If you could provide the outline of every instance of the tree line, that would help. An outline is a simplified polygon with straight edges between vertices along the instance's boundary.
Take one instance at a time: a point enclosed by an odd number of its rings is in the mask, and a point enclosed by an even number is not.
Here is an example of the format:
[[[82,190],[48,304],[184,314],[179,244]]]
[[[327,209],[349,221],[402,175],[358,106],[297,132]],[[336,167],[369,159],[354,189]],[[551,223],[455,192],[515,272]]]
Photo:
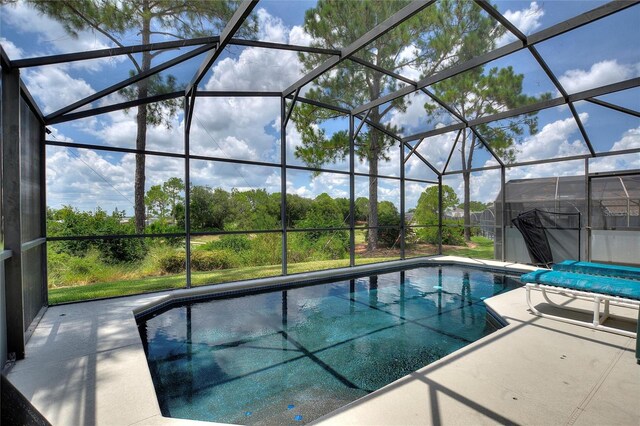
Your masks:
[[[190,193],[190,223],[192,232],[248,231],[275,230],[281,229],[281,196],[279,192],[269,193],[264,189],[241,190],[235,189],[228,190],[201,185],[192,185]],[[131,234],[136,232],[136,217],[127,217],[124,210],[115,209],[111,214],[100,207],[93,211],[81,211],[71,206],[64,206],[59,209],[47,208],[48,236],[93,236]],[[325,192],[314,198],[308,198],[293,194],[286,194],[286,228],[309,229],[311,233],[334,228],[347,228],[350,224],[350,199],[342,197],[333,198]],[[173,176],[162,184],[151,186],[145,194],[146,217],[150,220],[146,227],[146,232],[152,234],[183,233],[185,229],[184,181]],[[409,210],[407,226],[417,225],[434,227],[438,225],[438,186],[431,186],[421,193],[416,208]],[[377,230],[381,245],[388,247],[397,244],[401,222],[399,209],[391,201],[380,201],[377,206],[378,223],[383,229]],[[365,197],[357,197],[354,204],[354,219],[357,224],[368,225],[370,201]],[[458,197],[451,186],[443,185],[443,211],[460,205]],[[437,229],[417,230],[419,242],[438,243]],[[69,243],[81,252],[90,244],[86,241],[76,241]],[[461,243],[459,236],[445,237],[445,244]],[[482,210],[486,205],[473,201],[471,205]],[[445,220],[445,225],[459,222]]]

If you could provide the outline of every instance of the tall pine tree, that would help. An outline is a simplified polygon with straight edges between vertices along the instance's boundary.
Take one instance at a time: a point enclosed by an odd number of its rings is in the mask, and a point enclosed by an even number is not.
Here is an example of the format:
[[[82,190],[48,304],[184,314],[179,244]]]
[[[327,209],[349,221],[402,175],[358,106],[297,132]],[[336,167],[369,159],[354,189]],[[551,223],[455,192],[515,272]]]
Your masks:
[[[408,66],[419,69],[423,78],[455,63],[469,59],[478,52],[488,50],[493,44],[493,38],[500,35],[501,28],[473,2],[442,0],[432,5],[355,54],[360,58],[391,71],[396,71]],[[408,4],[409,0],[365,0],[361,1],[319,0],[316,7],[306,11],[304,28],[314,39],[313,45],[326,48],[338,48],[346,46]],[[306,97],[351,109],[368,102],[396,89],[396,81],[385,74],[370,68],[363,68],[351,61],[344,61],[338,68],[324,74],[314,82],[316,86],[304,93]],[[316,167],[345,158],[349,151],[348,133],[344,131],[336,133],[328,139],[319,124],[332,117],[328,111],[305,105],[296,105],[293,118],[302,137],[302,145],[296,149],[296,155],[310,165]],[[368,250],[377,249],[378,203],[377,175],[379,161],[385,158],[394,141],[379,131],[371,129],[357,140],[357,155],[369,163],[369,206],[368,225],[373,228],[368,234]],[[388,113],[395,108],[404,110],[408,104],[402,99],[398,99],[388,106],[371,108],[368,118],[374,124],[383,126]],[[324,59],[313,55],[303,55],[301,59],[307,70],[311,70]]]

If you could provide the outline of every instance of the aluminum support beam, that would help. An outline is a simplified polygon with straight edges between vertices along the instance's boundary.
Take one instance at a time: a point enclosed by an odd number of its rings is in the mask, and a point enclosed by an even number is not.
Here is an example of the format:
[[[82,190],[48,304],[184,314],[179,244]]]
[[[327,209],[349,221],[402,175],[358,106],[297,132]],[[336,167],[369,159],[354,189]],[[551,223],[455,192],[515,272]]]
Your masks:
[[[423,79],[418,82],[417,89],[425,87],[492,61],[510,54],[567,32],[635,5],[640,1],[621,2],[613,1],[602,6],[560,23],[527,37],[525,41],[519,40],[462,63]],[[356,108],[352,111],[354,115],[406,95],[414,91],[414,87],[407,87],[394,92]]]
[[[463,123],[459,123],[428,131],[402,138],[406,142],[429,137],[461,129],[467,127],[472,127],[523,114],[527,114],[553,107],[563,105],[567,103],[563,97],[543,101],[523,107],[482,117],[469,121],[467,125]],[[618,91],[640,86],[640,77],[636,77],[628,80],[573,94],[568,96],[568,102],[574,102]]]
[[[49,120],[45,120],[45,125],[55,124],[89,117],[116,111],[135,107],[155,102],[159,102],[184,96],[184,92],[181,91],[177,92],[173,92],[125,102],[107,106],[90,109],[73,113],[68,113]]]
[[[142,80],[165,70],[173,66],[181,63],[212,49],[215,46],[205,45],[177,57],[127,79],[111,86],[59,110],[45,117],[47,122],[99,99]]]
[[[487,63],[517,51],[524,47],[522,41],[517,41],[480,56],[474,58],[468,61],[436,73],[429,77],[423,79],[418,82],[416,87],[408,86],[353,109],[353,113],[357,114],[367,109],[381,105],[412,93],[416,90],[418,90],[443,80],[457,75],[476,67]]]
[[[405,204],[405,173],[404,146],[401,142],[398,147],[400,151],[399,154],[400,161],[399,165],[400,187],[400,257],[403,261],[406,255],[405,250],[406,225],[405,214],[406,207]]]
[[[171,41],[111,48],[72,53],[29,58],[15,60],[14,66],[21,68],[33,67],[87,60],[125,55],[129,55],[137,53],[152,51],[178,49],[184,47],[204,45],[210,45],[218,42],[219,37],[215,36],[211,37],[206,37],[178,40]]]
[[[220,55],[232,37],[241,26],[257,4],[258,0],[244,0],[239,6],[230,20],[225,27],[215,50],[211,51],[203,61],[198,70],[185,90],[185,94],[189,95],[197,86],[215,61]]]
[[[335,56],[340,55],[340,50],[307,46],[296,45],[281,43],[261,41],[259,40],[249,40],[245,39],[231,38],[228,44],[231,45],[243,46],[270,49],[292,51],[330,55],[334,55]]]
[[[292,99],[290,107],[288,111],[286,111],[286,115],[283,123],[283,127],[286,127],[289,121],[295,106],[299,93],[300,89],[297,89],[294,94]],[[286,106],[286,101],[285,103],[285,108]]]
[[[443,176],[439,174],[438,179],[438,254],[442,256],[442,238],[443,216],[444,212],[443,203]]]
[[[327,109],[341,113],[346,115],[350,114],[350,110],[318,101],[298,96],[297,101],[303,103]],[[287,99],[293,99],[293,95],[291,94],[284,97]]]
[[[419,146],[424,140],[424,138],[420,139],[419,139],[417,143],[411,148],[409,154],[405,156],[403,156],[403,162],[406,163],[417,149]]]
[[[70,121],[120,110],[135,107],[140,105],[163,101],[180,97],[185,95],[183,91],[174,92],[152,96],[142,99],[138,99],[116,104],[73,113],[68,113],[45,122],[47,125]],[[196,97],[281,97],[281,92],[264,92],[242,91],[225,91],[221,92],[207,91],[198,91]]]
[[[357,128],[354,132],[353,137],[354,141],[357,138],[369,115],[371,110],[368,110],[365,114],[363,118],[360,119],[360,123]],[[353,117],[351,114],[350,117]]]
[[[568,105],[573,116],[578,126],[580,132],[592,156],[595,156],[595,151],[593,147],[587,132],[573,104],[571,101]]]
[[[366,67],[386,75],[393,78],[404,82],[415,87],[417,86],[417,82],[390,70],[384,68],[374,64],[355,56],[350,56],[349,60],[360,64]]]
[[[349,185],[350,189],[349,192],[350,196],[349,211],[349,228],[350,236],[349,253],[350,265],[351,267],[355,266],[355,174],[355,140],[358,132],[354,130],[354,116],[349,114]],[[362,127],[362,121],[358,131]]]
[[[486,0],[475,0],[475,2],[491,16],[521,41],[526,42],[527,38],[521,31],[492,6],[490,2]]]
[[[445,174],[452,158],[459,139],[462,133],[462,130],[459,130],[451,150],[444,165],[442,173]]]
[[[253,91],[207,91],[199,90],[196,94],[197,97],[277,97],[281,97],[281,92],[265,91],[267,92]]]
[[[287,256],[288,252],[287,245],[287,201],[286,197],[287,191],[287,169],[286,164],[287,154],[286,125],[285,121],[286,107],[285,98],[281,97],[281,112],[280,116],[281,120],[281,148],[280,152],[281,158],[281,163],[280,167],[281,173],[281,216],[282,244],[281,256],[282,258],[282,275],[287,275]]]
[[[506,222],[507,218],[506,201],[506,168],[501,166],[501,198],[502,210],[501,222],[502,220],[501,229],[501,261],[504,262],[506,261],[506,230],[507,226]]]
[[[185,205],[185,209],[184,213],[185,217],[185,262],[186,284],[186,288],[191,288],[191,238],[190,205],[190,192],[191,188],[190,175],[190,159],[189,155],[190,149],[190,129],[191,117],[193,109],[193,99],[188,96],[185,96],[184,101],[184,106],[185,124],[184,128],[185,172],[184,176],[185,182],[185,195],[184,199]]]
[[[573,104],[568,101],[569,96],[564,88],[553,72],[534,46],[529,46],[529,51],[553,83],[556,88],[568,104],[572,114],[579,128],[579,130],[591,154],[594,155],[595,153],[589,137],[577,112]]]
[[[488,152],[490,153],[500,166],[504,166],[504,162],[502,160],[493,149],[490,145],[484,138],[476,129],[475,127],[469,127],[472,132],[477,138]]]
[[[411,3],[363,35],[346,47],[341,50],[339,57],[330,58],[287,88],[283,92],[283,96],[286,96],[309,83],[339,63],[353,55],[357,51],[382,36],[413,16],[432,4],[435,0],[425,1],[427,2],[415,0]],[[360,113],[365,110],[357,112]]]
[[[4,69],[11,69],[13,66],[12,61],[10,60],[3,47],[0,44],[0,66]]]
[[[607,108],[623,113],[631,115],[640,118],[640,112],[603,101],[598,99],[590,98],[584,100],[594,104]]]
[[[193,46],[211,45],[219,42],[220,36],[212,36],[172,41],[103,49],[83,52],[19,59],[12,62],[12,66],[19,68],[24,68],[86,60],[125,55],[149,51],[170,50]],[[341,51],[334,49],[328,49],[255,40],[250,40],[233,38],[229,41],[229,45],[233,45],[281,50],[293,51],[331,55],[339,55]]]
[[[18,69],[7,69],[2,67],[2,184],[2,201],[4,221],[4,249],[9,250],[13,253],[12,257],[5,261],[5,289],[7,344],[7,352],[10,358],[23,359],[25,355],[25,330],[23,292],[22,265],[21,190],[20,149],[20,74]]]
[[[27,103],[29,107],[36,116],[42,125],[46,124],[45,123],[44,115],[35,101],[25,84],[24,84],[21,79],[20,83],[20,87],[21,93],[23,100]]]

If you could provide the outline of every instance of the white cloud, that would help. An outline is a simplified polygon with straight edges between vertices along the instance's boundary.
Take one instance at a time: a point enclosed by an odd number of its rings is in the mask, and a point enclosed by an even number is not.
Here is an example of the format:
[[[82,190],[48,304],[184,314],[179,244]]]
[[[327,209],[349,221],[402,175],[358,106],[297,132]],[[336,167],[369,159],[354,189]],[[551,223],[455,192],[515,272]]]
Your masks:
[[[205,90],[240,90],[273,91],[282,90],[302,76],[301,70],[296,52],[282,51],[271,49],[265,49],[248,47],[244,49],[237,58],[228,57],[220,61],[213,68],[213,77],[206,83]]]
[[[2,10],[2,20],[13,27],[19,32],[29,36],[36,36],[38,49],[46,49],[40,52],[28,51],[28,56],[39,56],[63,53],[78,52],[108,48],[113,46],[105,37],[92,31],[80,31],[77,38],[68,34],[62,24],[38,12],[25,2],[18,2],[10,5],[3,5]],[[70,66],[95,71],[102,69],[103,65],[120,61],[125,58],[103,58],[89,61],[77,61]]]
[[[419,54],[419,50],[413,45],[408,45],[401,50],[398,56],[398,63],[411,63],[414,58]],[[422,72],[420,68],[410,65],[406,65],[398,69],[398,73],[406,77],[415,81],[418,81],[421,77]]]
[[[10,60],[20,59],[24,57],[24,51],[20,48],[16,46],[13,42],[9,40],[4,37],[0,37],[0,43],[8,56]]]
[[[287,192],[293,194],[308,198],[314,198],[325,192],[333,198],[349,198],[349,179],[348,175],[333,173],[329,173],[323,172],[316,176],[309,172],[305,171],[289,170],[287,177]]]
[[[574,93],[632,78],[640,75],[640,63],[634,65],[620,64],[615,60],[604,60],[606,61],[597,62],[592,65],[589,70],[575,69],[568,70],[558,79],[567,92]]]
[[[640,154],[636,153],[628,154],[604,157],[596,158],[590,160],[589,165],[590,172],[609,172],[617,170],[623,170],[640,169]],[[640,127],[636,127],[628,130],[624,132],[620,139],[613,144],[610,150],[612,152],[617,151],[621,151],[629,149],[636,149],[640,148]]]
[[[285,43],[288,38],[288,29],[280,18],[270,15],[264,8],[260,8],[257,12],[258,29],[259,29],[258,39],[265,41]]]
[[[504,12],[503,16],[521,31],[525,34],[530,34],[540,27],[541,23],[540,21],[545,13],[541,6],[540,6],[534,1],[526,8],[513,11],[509,9]],[[507,31],[503,36],[496,41],[497,46],[502,46],[517,39],[512,33]]]
[[[95,91],[85,80],[73,78],[66,72],[64,67],[57,67],[48,66],[35,69],[29,69],[24,71],[23,75],[26,84],[33,96],[39,100],[39,105],[45,114],[50,113],[57,110],[94,93]]]
[[[404,97],[405,102],[408,104],[405,111],[395,108],[391,111],[388,117],[388,123],[402,129],[401,134],[404,136],[416,133],[420,130],[424,130],[427,123],[428,116],[425,110],[424,106],[428,99],[427,95],[420,92],[415,93]]]
[[[627,130],[622,136],[622,138],[614,143],[610,151],[619,151],[623,150],[640,148],[640,127]],[[638,158],[640,161],[640,154]]]
[[[49,206],[56,208],[66,205],[71,205],[82,210],[93,210],[100,207],[110,212],[116,208],[132,213],[133,187],[133,170],[130,163],[124,158],[119,161],[109,162],[105,157],[90,150],[81,150],[49,147],[47,155],[47,202]]]
[[[586,146],[578,136],[578,128],[573,116],[544,125],[539,132],[526,138],[524,141],[516,146],[517,151],[516,158],[518,162],[523,162],[541,159],[564,157],[588,153]],[[588,119],[588,113],[583,113],[578,116],[584,124]]]
[[[296,45],[309,46],[313,43],[314,39],[310,34],[306,32],[302,26],[294,26],[289,33],[289,43]]]

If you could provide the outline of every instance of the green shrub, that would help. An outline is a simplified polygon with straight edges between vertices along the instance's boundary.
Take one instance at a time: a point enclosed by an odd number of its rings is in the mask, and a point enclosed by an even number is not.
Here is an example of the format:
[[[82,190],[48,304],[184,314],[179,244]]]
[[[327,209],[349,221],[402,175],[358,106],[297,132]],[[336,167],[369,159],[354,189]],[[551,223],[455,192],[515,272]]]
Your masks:
[[[50,248],[48,251],[48,282],[51,287],[66,286],[98,282],[112,279],[113,276],[120,276],[124,269],[118,266],[108,265],[102,262],[100,253],[95,249],[89,250],[86,255],[81,257],[72,255]]]
[[[148,249],[146,242],[143,238],[119,238],[115,239],[109,239],[100,241],[96,243],[97,247],[101,254],[101,257],[104,262],[109,264],[126,263],[133,263],[141,261],[146,256]]]
[[[174,252],[170,252],[158,258],[158,263],[159,267],[162,272],[171,274],[185,272],[186,268],[186,259],[185,252],[181,251]]]
[[[448,220],[443,221],[442,234],[442,244],[447,245],[464,245],[464,236],[462,227],[456,226],[460,221]],[[438,226],[433,226],[435,227],[416,228],[416,234],[419,240],[424,243],[434,244],[438,244]]]
[[[237,252],[243,251],[251,249],[252,242],[247,235],[233,234],[228,234],[226,235],[222,235],[219,239],[215,241],[211,241],[203,245],[202,248],[204,250],[231,250]]]
[[[342,259],[346,257],[348,253],[349,243],[349,233],[346,231],[313,231],[311,232],[290,233],[288,239],[288,258],[289,262],[294,263],[304,262],[312,260],[319,260]]]
[[[194,271],[207,271],[232,268],[237,265],[237,257],[234,253],[224,250],[217,250],[215,251],[193,251],[191,254],[191,266]]]
[[[184,228],[181,228],[175,225],[168,224],[164,221],[157,221],[150,224],[146,229],[146,233],[153,234],[173,233],[174,234],[184,233],[185,232]],[[185,241],[185,237],[167,237],[159,241],[167,244],[172,247],[178,247],[183,246]]]
[[[193,271],[208,271],[232,268],[237,266],[237,255],[228,251],[220,250],[212,251],[194,250],[191,254],[191,267]],[[168,274],[181,273],[186,270],[185,252],[181,251],[175,251],[162,256],[158,260],[158,264],[161,271]]]
[[[282,238],[280,233],[257,234],[251,241],[251,249],[239,252],[238,255],[240,258],[242,266],[260,266],[281,264],[282,260]]]

